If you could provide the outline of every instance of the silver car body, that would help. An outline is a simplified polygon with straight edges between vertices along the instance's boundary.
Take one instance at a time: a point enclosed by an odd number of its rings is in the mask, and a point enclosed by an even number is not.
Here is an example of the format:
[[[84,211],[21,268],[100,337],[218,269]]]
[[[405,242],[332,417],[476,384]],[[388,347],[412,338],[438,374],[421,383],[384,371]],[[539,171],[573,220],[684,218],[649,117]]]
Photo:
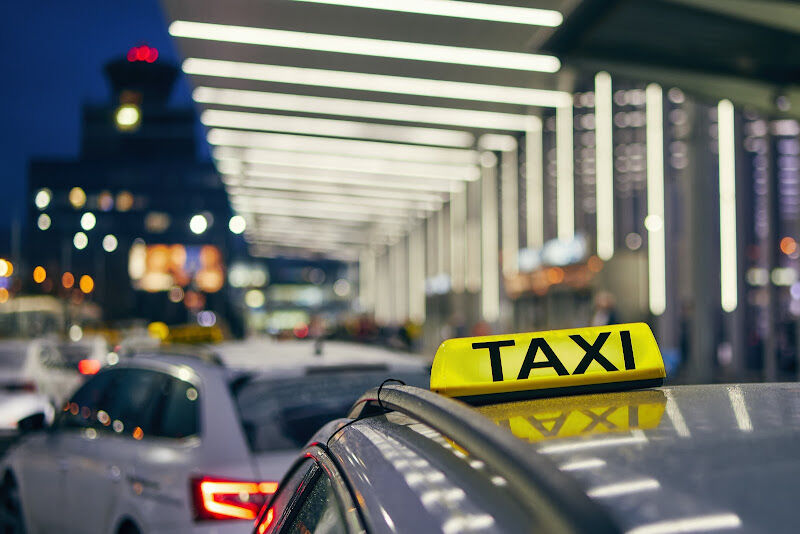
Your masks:
[[[138,356],[105,369],[101,373],[122,369],[150,369],[189,382],[199,393],[200,435],[182,439],[147,437],[137,441],[128,435],[100,434],[87,430],[53,430],[31,434],[11,450],[0,466],[0,474],[12,473],[19,487],[27,528],[30,533],[54,531],[81,533],[114,533],[126,522],[132,522],[140,532],[183,532],[234,533],[249,532],[252,522],[237,520],[196,521],[189,484],[191,479],[205,477],[216,479],[250,481],[279,481],[297,454],[297,449],[256,454],[251,452],[231,392],[231,384],[236,372],[224,367],[203,362],[195,358],[175,356],[150,357]],[[277,378],[302,376],[307,367],[294,365],[291,369],[262,370],[257,375]],[[405,361],[405,365],[420,369],[420,363]]]
[[[445,401],[464,422],[485,418],[495,424],[483,425],[483,432],[499,433],[497,443],[504,442],[552,476],[553,483],[547,490],[566,490],[571,502],[584,501],[592,512],[579,531],[643,534],[690,532],[797,532],[794,502],[800,486],[800,383],[687,386],[666,387],[639,391],[573,396],[496,404],[465,410],[462,403]],[[524,508],[518,488],[496,471],[485,450],[464,448],[435,423],[429,410],[417,418],[413,410],[363,413],[355,421],[341,420],[329,424],[313,439],[305,453],[330,456],[363,520],[363,528],[370,532],[532,532],[542,527]],[[273,516],[279,524],[280,509]],[[282,491],[293,491],[286,483]]]

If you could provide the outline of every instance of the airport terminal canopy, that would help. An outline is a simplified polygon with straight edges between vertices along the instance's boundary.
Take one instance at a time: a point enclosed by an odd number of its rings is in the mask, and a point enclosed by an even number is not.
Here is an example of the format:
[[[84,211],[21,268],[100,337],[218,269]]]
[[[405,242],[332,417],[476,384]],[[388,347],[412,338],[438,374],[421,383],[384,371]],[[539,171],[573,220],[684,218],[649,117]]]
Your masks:
[[[491,3],[424,0],[397,2],[390,0],[274,0],[262,1],[162,0],[170,26],[185,59],[182,68],[190,77],[212,151],[234,209],[247,219],[246,237],[254,255],[311,253],[353,260],[361,249],[394,243],[430,214],[435,213],[480,175],[480,150],[501,150],[528,130],[541,128],[540,109],[571,105],[571,96],[561,90],[560,60],[537,50],[578,2],[570,0],[542,0],[534,8],[525,0]]]

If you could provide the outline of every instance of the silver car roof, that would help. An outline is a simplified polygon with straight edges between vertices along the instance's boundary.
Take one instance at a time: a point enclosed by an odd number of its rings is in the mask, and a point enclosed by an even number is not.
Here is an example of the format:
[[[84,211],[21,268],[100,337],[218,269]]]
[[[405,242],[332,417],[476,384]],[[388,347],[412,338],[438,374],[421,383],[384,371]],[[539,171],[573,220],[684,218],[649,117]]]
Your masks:
[[[580,395],[469,407],[414,388],[386,387],[378,403],[375,389],[364,396],[350,415],[363,417],[379,405],[415,417],[462,445],[466,438],[465,453],[505,469],[502,475],[523,477],[554,495],[560,488],[579,489],[559,503],[569,521],[580,515],[606,515],[618,530],[637,534],[683,532],[795,532],[795,511],[792,503],[800,485],[800,383],[670,386],[669,387],[595,395]],[[495,443],[502,454],[487,454],[485,444]],[[503,454],[513,460],[503,466]],[[458,437],[459,429],[473,425]],[[497,435],[497,426],[506,430]]]

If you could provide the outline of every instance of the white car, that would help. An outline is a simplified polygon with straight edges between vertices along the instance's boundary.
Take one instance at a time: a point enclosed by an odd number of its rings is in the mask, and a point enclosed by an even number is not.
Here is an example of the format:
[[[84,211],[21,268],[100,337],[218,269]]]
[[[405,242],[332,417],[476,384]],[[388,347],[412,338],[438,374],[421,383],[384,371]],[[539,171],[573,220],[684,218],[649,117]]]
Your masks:
[[[345,413],[351,403],[367,388],[389,376],[417,384],[427,382],[427,369],[416,361],[402,364],[298,365],[288,370],[236,371],[195,358],[163,355],[148,357],[138,355],[101,370],[84,384],[50,427],[25,435],[0,464],[0,532],[135,533],[168,532],[249,533],[259,508],[272,493],[294,457],[321,424]]]
[[[75,369],[69,366],[53,341],[45,338],[30,340],[5,340],[0,342],[0,391],[3,395],[0,401],[0,413],[12,408],[3,399],[17,406],[21,405],[16,395],[25,394],[26,398],[31,399],[31,393],[37,394],[37,399],[47,399],[53,406],[60,407],[82,382],[83,378]]]

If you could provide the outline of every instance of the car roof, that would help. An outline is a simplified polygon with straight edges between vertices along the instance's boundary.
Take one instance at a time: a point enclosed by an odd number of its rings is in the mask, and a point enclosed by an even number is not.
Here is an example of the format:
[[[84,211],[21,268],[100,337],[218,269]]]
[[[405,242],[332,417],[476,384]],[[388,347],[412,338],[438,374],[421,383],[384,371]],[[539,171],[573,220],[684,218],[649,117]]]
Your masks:
[[[800,438],[800,383],[774,384],[679,386],[601,394],[566,396],[484,405],[463,409],[464,404],[440,397],[445,414],[450,411],[462,421],[491,421],[490,429],[500,427],[506,430],[497,443],[507,446],[506,436],[513,436],[515,453],[546,471],[555,491],[567,486],[558,481],[566,475],[594,505],[599,505],[617,527],[630,532],[664,532],[693,531],[701,526],[709,532],[737,527],[745,531],[782,531],[793,525],[795,512],[791,502],[800,486],[800,458],[796,444]],[[397,408],[386,394],[401,390],[423,399],[430,398],[431,392],[386,385],[381,404]],[[427,409],[417,409],[411,401],[407,413],[434,427],[438,425]],[[440,431],[447,436],[446,427],[453,422],[441,421]],[[364,397],[377,396],[375,390]]]
[[[369,345],[337,341],[322,341],[321,346],[321,353],[317,354],[318,345],[312,340],[298,340],[276,341],[269,338],[258,338],[245,341],[226,342],[216,345],[215,349],[226,366],[237,369],[256,370],[261,374],[274,373],[278,375],[292,375],[305,374],[308,368],[340,367],[352,365],[368,366],[372,365],[397,366],[419,366],[428,364],[429,360],[417,355],[389,350]]]
[[[800,433],[800,384],[734,384],[729,385],[676,386],[647,390],[535,400],[483,406],[475,409],[529,445],[533,451],[545,456],[577,480],[589,496],[607,508],[618,524],[628,529],[659,521],[672,521],[682,518],[714,517],[722,525],[740,524],[765,531],[780,530],[793,522],[794,510],[788,501],[800,488],[800,455],[795,452]]]

